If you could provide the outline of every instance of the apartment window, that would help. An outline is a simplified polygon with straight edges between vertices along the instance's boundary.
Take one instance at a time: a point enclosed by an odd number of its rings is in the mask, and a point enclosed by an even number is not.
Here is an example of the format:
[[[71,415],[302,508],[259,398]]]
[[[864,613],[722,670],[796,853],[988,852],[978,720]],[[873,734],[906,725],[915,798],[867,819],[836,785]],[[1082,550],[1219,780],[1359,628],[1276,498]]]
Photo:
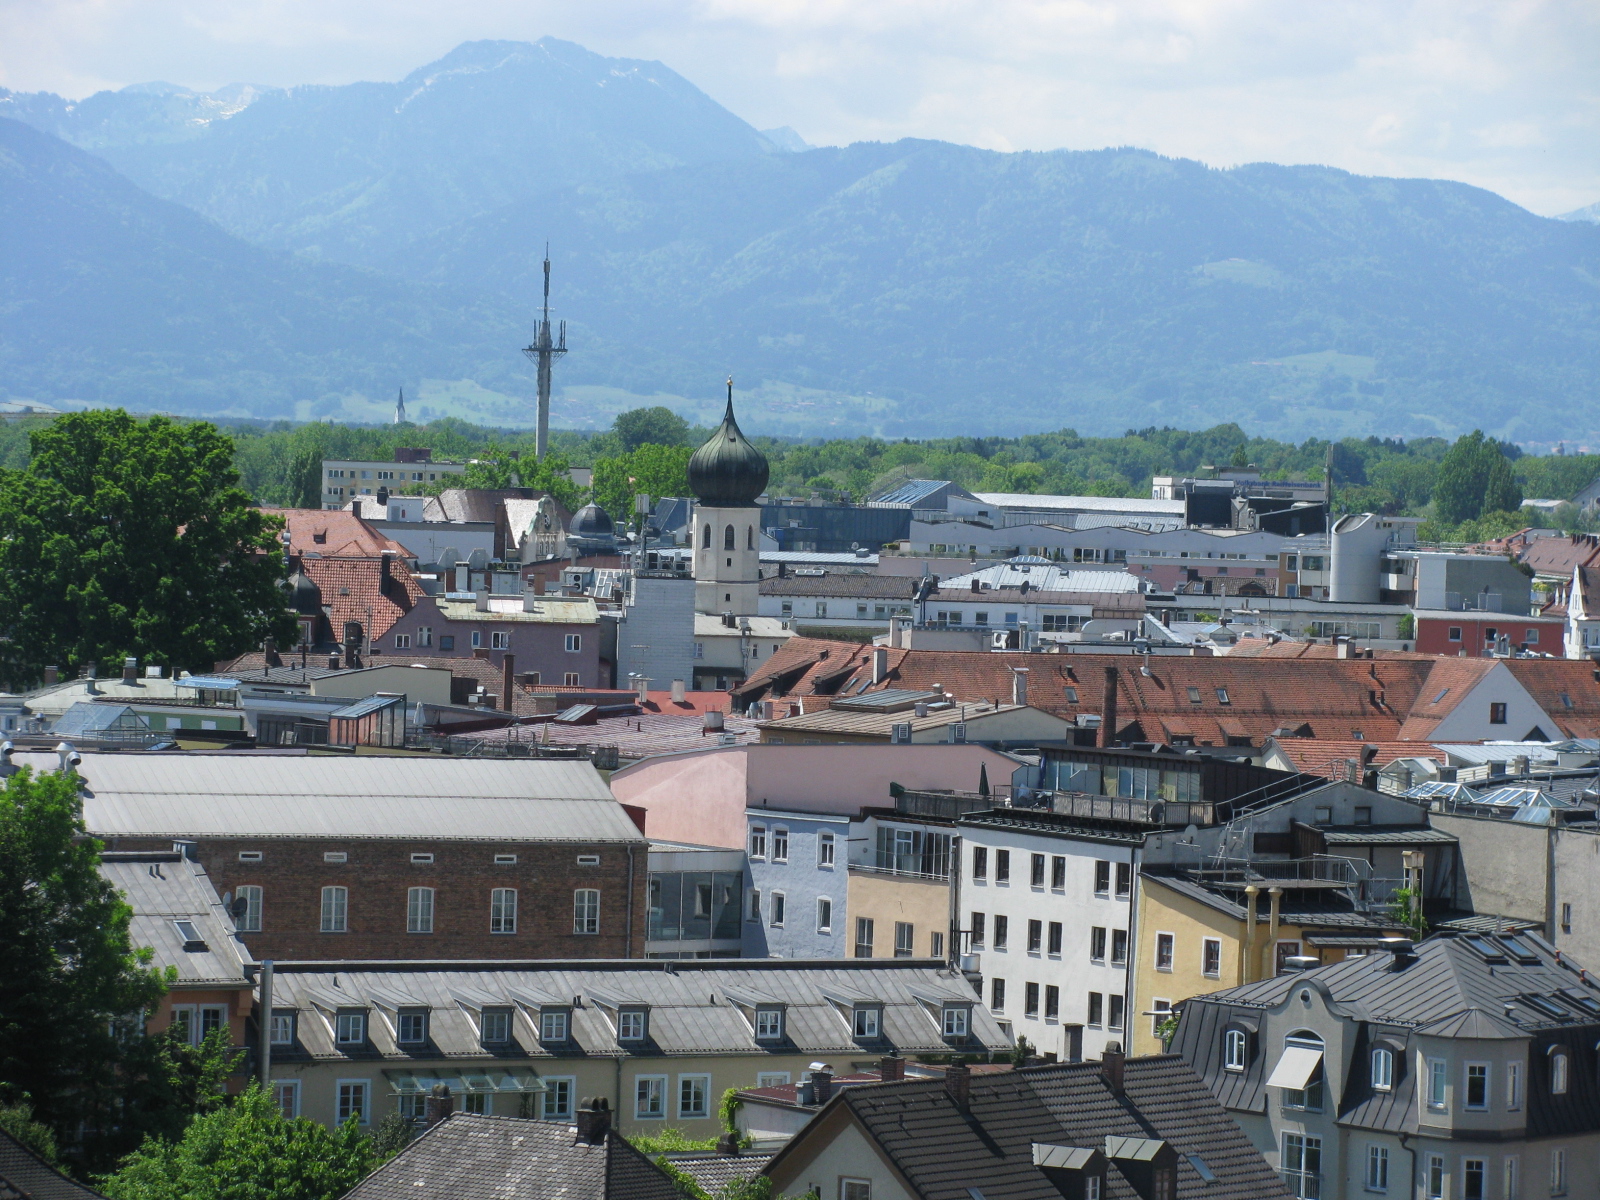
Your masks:
[[[263,853],[260,851],[240,851],[238,854],[238,861],[243,862],[259,862],[263,861]]]
[[[1042,921],[1031,918],[1028,922],[1027,935],[1027,948],[1029,953],[1034,954],[1040,953],[1042,949],[1043,929]]]
[[[818,843],[818,867],[830,868],[835,865],[835,835],[829,831],[819,834]]]
[[[1224,1066],[1227,1071],[1243,1071],[1247,1064],[1248,1039],[1246,1033],[1239,1029],[1227,1029],[1224,1035]]]
[[[1560,922],[1563,934],[1570,934],[1572,931],[1572,907],[1571,903],[1565,902],[1561,904],[1560,915]]]
[[[767,834],[765,826],[752,826],[749,835],[749,856],[754,859],[764,859],[766,855]]]
[[[1489,724],[1502,725],[1507,723],[1507,704],[1503,702],[1492,702],[1489,706]]]
[[[1514,1156],[1509,1156],[1504,1159],[1503,1166],[1503,1192],[1504,1200],[1520,1200],[1519,1183],[1519,1159]]]
[[[281,1116],[288,1121],[298,1117],[300,1113],[299,1094],[300,1089],[299,1081],[290,1081],[274,1080],[272,1086],[273,1105]]]
[[[599,934],[600,912],[600,890],[584,888],[574,890],[573,931],[575,935],[595,935]],[[781,897],[775,893],[774,906],[778,913],[778,919],[773,923],[781,925]]]
[[[579,672],[564,672],[563,686],[574,687],[581,686],[581,676]]]
[[[1370,826],[1372,823],[1372,806],[1354,806],[1354,817],[1353,824],[1360,826]]]
[[[367,1017],[365,1011],[340,1011],[335,1014],[335,1043],[341,1046],[356,1046],[364,1044],[366,1040],[366,1023]]]
[[[1522,1102],[1521,1090],[1522,1072],[1522,1064],[1514,1062],[1507,1065],[1507,1110],[1516,1111],[1520,1110]]]
[[[408,634],[397,634],[394,635],[394,647],[397,649],[406,649],[411,647],[411,636]]]
[[[929,938],[929,956],[941,960],[944,956],[944,934],[937,931],[930,931]]]
[[[1485,1200],[1486,1174],[1486,1161],[1478,1158],[1465,1158],[1463,1163],[1462,1200]]]
[[[1373,1089],[1381,1091],[1389,1091],[1393,1088],[1394,1054],[1391,1049],[1384,1047],[1374,1047],[1371,1056],[1371,1082]]]
[[[571,1077],[557,1078],[544,1078],[545,1088],[542,1099],[542,1120],[566,1122],[573,1119],[573,1095],[576,1079]]]
[[[839,1190],[839,1200],[872,1200],[870,1180],[861,1179],[841,1178]]]
[[[567,634],[564,639],[566,652],[580,652],[582,648],[582,634]]]
[[[783,928],[786,917],[786,894],[779,891],[773,891],[769,898],[769,926],[773,928]]]
[[[894,958],[913,957],[914,945],[914,924],[903,922],[895,922],[895,933]]]
[[[832,906],[830,898],[823,897],[817,899],[817,932],[825,934],[831,933],[831,926]]]
[[[1222,945],[1220,939],[1207,938],[1203,940],[1202,967],[1202,974],[1211,978],[1219,978],[1221,973],[1221,955]]]
[[[1043,889],[1045,885],[1046,869],[1046,856],[1042,854],[1032,854],[1030,861],[1030,886],[1039,889]]]
[[[969,1011],[965,1005],[945,1005],[942,1011],[942,1024],[943,1036],[950,1038],[962,1038],[968,1036],[969,1020]]]
[[[1227,705],[1231,703],[1227,689],[1223,687],[1219,687],[1215,689],[1218,702],[1223,705]]]
[[[1111,884],[1111,863],[1106,860],[1096,860],[1094,866],[1094,891],[1097,896],[1105,897],[1109,896]]]
[[[1389,1167],[1389,1151],[1387,1147],[1379,1145],[1369,1145],[1367,1149],[1365,1185],[1369,1191],[1384,1192],[1388,1191]]]
[[[1107,995],[1107,1029],[1118,1030],[1123,1028],[1124,1020],[1124,995],[1116,993],[1112,993]]]
[[[449,651],[454,649],[455,635],[441,634],[439,640],[439,648],[443,651]],[[475,638],[478,635],[474,634]]]
[[[1460,643],[1462,640],[1462,627],[1455,627],[1448,627],[1447,636],[1447,641]]]
[[[262,932],[262,906],[263,892],[261,886],[245,885],[237,889],[235,902],[239,908],[239,914],[236,918],[236,928],[240,933]]]
[[[995,883],[1008,883],[1010,876],[1010,851],[1003,849],[997,849],[995,853]]]
[[[679,1079],[679,1092],[678,1113],[679,1119],[697,1119],[709,1117],[710,1075],[681,1075]]]
[[[881,1020],[881,1009],[875,1006],[859,1006],[853,1009],[853,1036],[859,1039],[872,1039],[880,1036]]]
[[[271,1018],[270,1041],[272,1046],[292,1046],[295,1041],[295,1014],[291,1012],[284,1012],[274,1011]]]
[[[336,1118],[338,1123],[342,1124],[353,1118],[358,1125],[368,1125],[369,1119],[370,1083],[364,1081],[339,1081],[337,1085],[337,1095]]]
[[[1104,998],[1102,993],[1089,991],[1087,1001],[1087,1024],[1093,1027],[1101,1027],[1104,1022]]]
[[[993,920],[993,949],[998,950],[1007,950],[1008,940],[1009,919],[1006,915],[996,914]]]
[[[1126,900],[1130,898],[1131,892],[1131,864],[1124,862],[1115,863],[1116,885],[1116,898],[1120,900]]]
[[[783,1036],[783,1009],[776,1007],[756,1008],[755,1017],[755,1036],[757,1040],[764,1041],[780,1040]]]
[[[434,853],[412,853],[410,856],[410,862],[414,865],[425,865],[434,863]]]
[[[1111,934],[1111,964],[1114,966],[1127,965],[1128,937],[1127,931],[1114,929]]]
[[[1319,1137],[1287,1132],[1283,1134],[1283,1145],[1281,1174],[1292,1196],[1309,1200],[1314,1200],[1321,1195],[1320,1176],[1322,1142]]]
[[[1063,926],[1061,922],[1050,922],[1048,930],[1047,953],[1053,957],[1058,957],[1062,954],[1063,934]]]
[[[1060,988],[1055,985],[1045,985],[1044,1016],[1046,1020],[1059,1020],[1060,996]]]
[[[480,1041],[487,1045],[502,1045],[511,1041],[512,1013],[510,1009],[483,1009],[480,1018]]]
[[[999,1013],[1004,1011],[1006,990],[1005,980],[1001,978],[993,978],[991,982],[991,999],[990,1006],[993,1012]]]
[[[862,958],[873,958],[874,922],[872,918],[858,917],[855,923],[855,957]]]
[[[1565,1148],[1556,1148],[1551,1151],[1550,1182],[1550,1194],[1557,1196],[1567,1194],[1567,1158]]]
[[[1169,972],[1173,971],[1174,943],[1174,935],[1167,933],[1157,933],[1155,948],[1155,970]]]
[[[760,922],[762,918],[761,899],[761,891],[753,888],[749,893],[747,920],[753,922]]]
[[[348,890],[344,887],[334,886],[321,889],[321,931],[330,933],[347,931],[348,904]]]
[[[514,854],[496,854],[493,861],[497,865],[515,865],[518,857]]]
[[[1171,1014],[1171,1000],[1153,997],[1151,1008],[1151,1036],[1159,1039],[1161,1035],[1161,1026]]]
[[[971,913],[971,943],[974,948],[982,947],[985,942],[985,935],[986,917],[984,913],[975,911]]]
[[[640,1120],[653,1119],[664,1119],[666,1115],[665,1096],[668,1081],[666,1076],[636,1076],[635,1118]]]
[[[417,887],[408,889],[407,922],[407,932],[414,934],[432,934],[434,930],[434,906],[435,890],[431,888]]]
[[[505,888],[495,888],[491,892],[490,934],[512,934],[516,933],[517,911],[517,893],[515,889]]]
[[[1465,1069],[1465,1108],[1469,1110],[1486,1110],[1489,1105],[1489,1065],[1485,1063],[1468,1063]]]
[[[1050,885],[1053,890],[1060,891],[1065,889],[1067,859],[1063,856],[1052,856],[1051,865],[1051,881]]]
[[[1037,1019],[1039,1009],[1040,995],[1040,985],[1036,982],[1028,981],[1025,986],[1024,1016]]]
[[[433,643],[433,632],[431,627],[426,626],[418,627],[416,638],[416,645],[419,647],[431,647]]]
[[[1090,941],[1090,957],[1092,962],[1103,962],[1106,956],[1107,930],[1103,927],[1092,927]]]
[[[1569,1080],[1569,1057],[1565,1050],[1556,1050],[1550,1057],[1550,1090],[1553,1095],[1562,1095],[1567,1093]]]
[[[510,635],[508,631],[496,630],[491,632],[491,648],[504,650],[510,648]]]
[[[428,1040],[428,1013],[424,1011],[400,1011],[397,1016],[396,1032],[397,1042],[403,1045],[414,1045],[424,1043]]]
[[[539,1036],[540,1041],[546,1043],[567,1041],[569,1036],[570,1014],[564,1007],[540,1010]]]
[[[986,880],[988,869],[988,847],[974,846],[972,853],[972,876],[974,880]]]
[[[777,827],[772,830],[772,862],[787,862],[789,854],[789,833],[787,829],[782,827]]]
[[[1424,1200],[1445,1200],[1445,1160],[1441,1155],[1428,1154],[1426,1158],[1424,1169]]]
[[[1430,1109],[1443,1111],[1447,1104],[1447,1065],[1443,1060],[1429,1059],[1427,1063],[1428,1081],[1427,1104]]]
[[[646,1038],[646,1009],[625,1009],[618,1012],[617,1023],[617,1036],[619,1041],[639,1042]]]

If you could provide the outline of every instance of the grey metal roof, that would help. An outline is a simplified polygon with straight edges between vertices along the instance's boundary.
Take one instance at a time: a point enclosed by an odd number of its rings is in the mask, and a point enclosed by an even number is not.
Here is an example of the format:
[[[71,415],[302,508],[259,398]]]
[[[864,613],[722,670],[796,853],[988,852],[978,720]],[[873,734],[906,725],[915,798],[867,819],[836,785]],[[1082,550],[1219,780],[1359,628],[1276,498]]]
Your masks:
[[[1006,1048],[1010,1043],[964,977],[930,960],[699,960],[666,964],[624,960],[595,962],[413,963],[277,963],[274,1006],[299,1009],[296,1049],[284,1059],[391,1061],[423,1075],[433,1067],[553,1070],[552,1062],[576,1056],[652,1057],[713,1054],[836,1055],[852,1054],[981,1052]],[[330,1008],[381,1005],[385,995],[399,992],[430,1009],[429,1053],[400,1052],[386,1021],[370,1020],[371,1046],[351,1056],[333,1045]],[[478,1039],[476,1011],[488,1003],[513,1008],[514,1049],[496,1057]],[[538,1008],[548,1004],[570,1004],[574,996],[581,1001],[572,1011],[570,1041],[546,1046],[537,1037]],[[615,1037],[615,1004],[648,1005],[648,1038],[644,1044],[622,1044]],[[882,1038],[860,1041],[852,1037],[850,996],[882,1002]],[[784,1040],[769,1044],[754,1040],[754,1003],[784,1005]],[[972,1038],[953,1044],[942,1038],[941,1003],[971,1004]]]
[[[330,717],[345,719],[357,719],[396,705],[404,705],[405,697],[400,695],[394,696],[383,696],[375,695],[354,702],[329,713]]]
[[[1328,845],[1422,844],[1426,843],[1455,844],[1458,840],[1453,834],[1423,826],[1370,825],[1364,826],[1322,827],[1320,831]]]
[[[919,502],[937,494],[941,489],[952,486],[949,481],[912,479],[908,480],[889,491],[871,497],[870,503],[876,506],[914,506]]]
[[[254,961],[236,937],[235,927],[201,865],[170,854],[119,854],[111,851],[102,863],[99,873],[122,893],[133,911],[129,938],[134,946],[152,949],[155,967],[177,969],[177,987],[211,984],[249,986],[244,964]],[[188,950],[173,922],[180,919],[192,922],[205,942],[205,949]]]
[[[77,772],[83,780],[84,818],[88,831],[102,836],[157,837],[239,836],[475,839],[643,843],[643,836],[587,760],[525,759],[488,760],[425,756],[227,756],[156,752],[137,754],[84,752]],[[43,771],[57,768],[54,754],[17,753],[13,761]]]

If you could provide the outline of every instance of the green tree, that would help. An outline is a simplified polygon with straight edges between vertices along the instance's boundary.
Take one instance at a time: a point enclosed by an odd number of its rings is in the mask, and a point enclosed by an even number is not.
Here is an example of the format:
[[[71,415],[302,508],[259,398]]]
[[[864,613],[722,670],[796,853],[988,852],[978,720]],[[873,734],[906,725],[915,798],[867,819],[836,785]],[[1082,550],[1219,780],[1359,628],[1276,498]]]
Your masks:
[[[143,1016],[166,990],[162,981],[148,965],[149,952],[135,953],[129,942],[130,909],[98,871],[100,844],[84,835],[77,776],[18,769],[6,779],[0,795],[0,975],[0,1088],[29,1099],[37,1119],[64,1137],[81,1123],[99,1129],[115,1122],[120,1069],[139,1042]]]
[[[493,445],[478,453],[461,476],[446,476],[438,485],[438,490],[454,487],[502,490],[514,487],[525,487],[548,493],[569,510],[576,508],[583,492],[570,478],[571,463],[566,456],[550,449],[543,460],[521,455],[501,445]]]
[[[128,653],[180,668],[204,670],[273,636],[286,644],[294,635],[294,622],[285,609],[277,520],[256,509],[237,483],[231,440],[207,423],[178,424],[158,416],[142,423],[120,410],[70,414],[31,435],[31,460],[24,470],[0,471],[0,657],[0,669],[14,684],[36,680],[47,663],[68,667],[119,660]]]
[[[621,441],[624,452],[631,452],[645,445],[685,446],[689,439],[689,425],[682,417],[662,405],[631,410],[617,415],[613,423],[613,431]]]
[[[58,1165],[58,1144],[53,1130],[42,1122],[35,1120],[32,1105],[24,1101],[12,1104],[0,1104],[0,1130],[8,1134],[43,1160],[52,1165]]]
[[[595,459],[592,492],[595,502],[619,520],[628,518],[632,512],[635,494],[647,494],[654,500],[664,496],[688,496],[687,464],[693,453],[688,447],[653,445],[643,445],[628,455]]]
[[[225,1107],[194,1119],[176,1142],[151,1137],[125,1161],[119,1170],[101,1179],[101,1190],[112,1200],[338,1200],[368,1173],[376,1161],[372,1141],[360,1132],[354,1118],[332,1131],[306,1118],[286,1119],[267,1093],[254,1087]]]
[[[1500,446],[1477,429],[1457,440],[1438,465],[1432,492],[1436,518],[1442,523],[1455,525],[1491,512],[1513,512],[1521,508],[1522,495],[1511,468]]]

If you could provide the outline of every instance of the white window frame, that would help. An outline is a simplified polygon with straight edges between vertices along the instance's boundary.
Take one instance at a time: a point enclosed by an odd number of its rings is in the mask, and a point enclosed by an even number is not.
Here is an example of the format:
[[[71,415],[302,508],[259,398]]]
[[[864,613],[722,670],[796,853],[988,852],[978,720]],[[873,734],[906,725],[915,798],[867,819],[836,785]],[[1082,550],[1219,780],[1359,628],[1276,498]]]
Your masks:
[[[407,916],[407,933],[412,934],[432,934],[434,930],[434,911],[435,889],[428,887],[413,887],[408,889]]]
[[[1448,1068],[1445,1060],[1434,1058],[1426,1059],[1426,1106],[1430,1111],[1445,1112],[1449,1111],[1448,1079]]]
[[[839,1183],[838,1200],[872,1200],[872,1180],[852,1177],[840,1177]]]
[[[708,1119],[712,1116],[711,1105],[711,1074],[679,1074],[677,1085],[677,1116],[679,1120],[692,1119]],[[692,1107],[685,1104],[689,1088],[698,1088],[698,1106]]]
[[[579,672],[565,672],[563,686],[576,687],[581,686],[581,676]]]
[[[757,861],[765,860],[767,852],[767,830],[765,825],[752,825],[749,830],[748,839],[748,857]]]
[[[1468,1062],[1463,1064],[1463,1086],[1462,1095],[1464,1111],[1488,1111],[1491,1105],[1491,1079],[1492,1065],[1487,1062]],[[1479,1077],[1483,1080],[1483,1104],[1471,1104],[1471,1083],[1475,1069],[1479,1072]]]
[[[817,897],[817,921],[816,932],[820,934],[832,934],[832,901],[830,897]]]
[[[404,1011],[396,1013],[395,1029],[397,1045],[418,1045],[427,1043],[429,1034],[429,1014],[425,1011]],[[421,1037],[405,1037],[408,1022],[420,1022]]]
[[[416,646],[425,648],[433,646],[433,631],[431,626],[419,626],[417,630],[416,639]]]
[[[1445,1158],[1437,1154],[1427,1154],[1424,1159],[1422,1189],[1424,1200],[1445,1200],[1448,1183]]]
[[[878,1038],[881,1034],[881,1009],[874,1005],[856,1006],[852,1013],[852,1036],[856,1038]]]
[[[1549,1055],[1550,1061],[1550,1091],[1552,1095],[1566,1095],[1570,1087],[1570,1057],[1564,1049],[1558,1049]]]
[[[263,888],[258,885],[241,885],[236,890],[235,899],[245,901],[244,911],[236,921],[235,929],[241,933],[257,933],[262,931],[263,901]]]
[[[555,1042],[565,1043],[570,1040],[571,1020],[571,1013],[565,1008],[540,1009],[538,1030],[540,1043]]]
[[[394,648],[399,649],[407,649],[411,648],[411,635],[400,633],[393,634]]]
[[[635,1120],[667,1120],[666,1091],[670,1083],[670,1077],[666,1075],[635,1075],[634,1080],[635,1107],[634,1112]]]
[[[1170,973],[1174,970],[1175,952],[1175,933],[1159,931],[1155,934],[1154,957],[1154,969],[1159,972]],[[1165,950],[1165,960],[1163,963],[1163,950]]]
[[[784,1013],[783,1008],[773,1007],[760,1007],[755,1010],[754,1036],[757,1041],[776,1041],[783,1039]]]
[[[818,839],[818,868],[832,870],[836,864],[836,858],[835,835],[831,832],[820,832]]]
[[[1556,1147],[1551,1150],[1550,1179],[1550,1195],[1555,1196],[1562,1196],[1568,1194],[1568,1177],[1566,1148]]]
[[[336,1047],[365,1045],[367,1040],[369,1014],[364,1011],[350,1011],[348,1012],[336,1012],[334,1016],[334,1042]],[[359,1029],[360,1036],[356,1038],[345,1037],[347,1029]],[[347,1021],[358,1022],[355,1026],[347,1025]]]
[[[787,1086],[792,1080],[792,1072],[759,1072],[756,1077],[756,1087]]]
[[[270,1042],[271,1046],[293,1046],[295,1042],[296,1013],[275,1011],[271,1014]]]
[[[480,1010],[479,1017],[479,1043],[486,1046],[503,1046],[511,1043],[514,1027],[514,1015],[512,1010],[498,1007]],[[504,1037],[490,1035],[500,1032],[503,1027]],[[491,1030],[491,1020],[495,1026]]]
[[[644,1040],[646,1036],[647,1022],[646,1010],[636,1008],[620,1010],[617,1017],[617,1038],[619,1042],[624,1041],[635,1042]]]
[[[969,1006],[960,1004],[946,1004],[942,1011],[942,1035],[947,1038],[964,1037],[968,1036],[970,1025],[970,1017]]]
[[[337,1079],[335,1086],[335,1119],[337,1124],[343,1124],[351,1114],[356,1116],[358,1126],[368,1126],[370,1122],[370,1114],[372,1094],[372,1083],[370,1079]],[[350,1108],[346,1102],[346,1088],[359,1089],[360,1102],[358,1107]]]
[[[565,651],[569,653],[574,653],[581,652],[582,648],[582,635],[573,633],[565,635]]]
[[[1370,1192],[1387,1193],[1389,1177],[1389,1147],[1371,1143],[1367,1147],[1365,1179],[1365,1189]]]
[[[774,863],[787,863],[789,855],[789,831],[787,827],[781,826],[774,826],[771,831],[771,856],[770,861]]]
[[[491,649],[507,650],[511,648],[511,636],[509,631],[503,630],[492,630],[491,635]]]
[[[1202,942],[1202,957],[1201,961],[1202,975],[1207,978],[1220,978],[1222,965],[1222,943],[1220,938],[1205,938]],[[1208,969],[1208,965],[1213,959],[1213,948],[1214,954],[1215,970]]]
[[[321,888],[321,933],[348,933],[348,887],[333,885]]]
[[[597,936],[600,932],[601,890],[593,888],[580,888],[574,890],[573,910],[573,934],[579,936]]]
[[[1506,1105],[1508,1111],[1520,1111],[1522,1104],[1522,1062],[1509,1062],[1507,1066],[1506,1084],[1507,1088],[1507,1100]]]
[[[1224,1032],[1224,1069],[1231,1072],[1243,1072],[1248,1064],[1248,1035],[1244,1030],[1229,1028]]]
[[[300,1080],[272,1080],[273,1104],[286,1119],[296,1119],[300,1114]]]
[[[540,1119],[553,1122],[570,1123],[574,1116],[574,1097],[576,1090],[576,1077],[572,1076],[545,1077],[546,1090],[541,1094],[539,1107]]]
[[[775,890],[769,893],[768,918],[768,924],[770,928],[783,928],[786,916],[786,894],[781,891]]]
[[[1503,1176],[1502,1193],[1504,1200],[1520,1200],[1520,1186],[1519,1173],[1520,1161],[1517,1155],[1506,1156],[1503,1162]]]
[[[473,629],[470,634],[470,646],[475,649],[482,647],[482,630]]]
[[[748,908],[746,916],[746,921],[758,923],[762,920],[762,908],[761,904],[762,894],[760,888],[751,888],[748,894]]]
[[[1371,1085],[1374,1090],[1386,1092],[1391,1091],[1393,1086],[1395,1054],[1391,1048],[1384,1046],[1374,1046],[1371,1051],[1370,1064]]]
[[[491,890],[490,925],[489,932],[493,935],[514,935],[517,930],[517,911],[518,905],[517,888],[495,888]]]

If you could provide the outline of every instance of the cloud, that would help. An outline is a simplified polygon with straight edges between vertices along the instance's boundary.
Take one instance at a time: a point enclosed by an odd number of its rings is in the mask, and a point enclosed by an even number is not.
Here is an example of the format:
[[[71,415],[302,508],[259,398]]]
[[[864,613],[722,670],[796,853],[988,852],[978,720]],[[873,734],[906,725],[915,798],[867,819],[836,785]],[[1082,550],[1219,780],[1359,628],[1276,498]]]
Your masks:
[[[584,5],[535,0],[70,0],[0,0],[0,85],[73,94],[157,78],[202,87],[240,81],[287,85],[399,77],[468,39],[565,37],[602,53],[662,60],[759,128],[789,124],[815,144],[926,136],[1002,149],[1089,148],[1129,143],[1222,166],[1247,161],[1318,162],[1364,173],[1458,178],[1493,189],[1541,213],[1562,211],[1600,199],[1600,11],[1591,0],[1205,0],[600,0]]]

